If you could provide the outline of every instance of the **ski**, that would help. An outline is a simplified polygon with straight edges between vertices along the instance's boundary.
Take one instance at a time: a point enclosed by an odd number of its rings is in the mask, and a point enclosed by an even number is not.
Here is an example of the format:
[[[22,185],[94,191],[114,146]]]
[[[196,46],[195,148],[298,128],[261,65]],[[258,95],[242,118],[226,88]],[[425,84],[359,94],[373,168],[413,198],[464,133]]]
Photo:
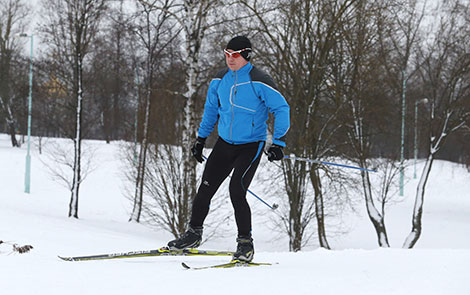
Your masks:
[[[155,256],[232,256],[234,252],[226,251],[213,251],[209,250],[187,249],[177,251],[171,250],[167,247],[163,247],[159,249],[149,250],[144,250],[125,252],[104,254],[83,256],[69,256],[71,257],[57,256],[61,259],[65,261],[77,261],[100,260],[116,259],[125,258],[148,257]]]
[[[192,267],[183,262],[182,261],[182,265],[185,269],[198,270],[208,269],[219,268],[228,268],[241,267],[262,266],[266,266],[273,265],[273,263],[266,263],[248,262],[237,260],[233,260],[229,262],[221,264],[204,266],[200,267]]]

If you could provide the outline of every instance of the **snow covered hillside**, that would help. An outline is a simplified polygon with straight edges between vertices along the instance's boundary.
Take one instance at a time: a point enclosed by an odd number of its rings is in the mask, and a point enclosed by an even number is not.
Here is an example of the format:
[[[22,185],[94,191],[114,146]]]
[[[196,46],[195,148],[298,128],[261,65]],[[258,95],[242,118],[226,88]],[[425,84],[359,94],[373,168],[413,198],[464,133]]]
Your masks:
[[[431,173],[431,182],[427,188],[423,220],[423,233],[414,250],[399,249],[411,227],[411,218],[416,180],[412,179],[412,168],[407,171],[408,180],[404,200],[390,208],[386,217],[387,228],[392,249],[378,249],[373,228],[364,211],[363,204],[357,208],[359,214],[346,214],[344,222],[349,225],[350,232],[330,240],[330,245],[337,250],[329,251],[310,246],[300,253],[288,253],[286,239],[272,240],[272,234],[260,216],[254,216],[255,262],[279,262],[275,265],[246,268],[199,270],[185,270],[180,266],[183,261],[195,267],[226,262],[227,257],[150,257],[101,261],[67,262],[58,259],[57,255],[73,256],[154,249],[165,245],[172,235],[143,225],[127,222],[132,205],[123,195],[122,162],[119,158],[119,145],[95,141],[86,142],[95,148],[93,170],[81,187],[79,206],[79,220],[67,218],[70,192],[51,178],[43,163],[52,164],[44,154],[39,155],[36,145],[32,145],[32,173],[31,194],[24,194],[24,172],[26,149],[11,148],[7,136],[0,133],[0,238],[4,243],[0,244],[0,293],[8,295],[55,294],[197,294],[369,294],[470,294],[470,193],[470,175],[464,167],[444,161],[437,161]],[[217,250],[235,250],[235,235],[229,235],[206,242],[201,248]],[[19,245],[31,245],[35,248],[24,254],[13,253],[11,246],[15,243]],[[256,214],[270,214],[259,202],[249,197]],[[261,187],[253,186],[252,191],[262,191]]]

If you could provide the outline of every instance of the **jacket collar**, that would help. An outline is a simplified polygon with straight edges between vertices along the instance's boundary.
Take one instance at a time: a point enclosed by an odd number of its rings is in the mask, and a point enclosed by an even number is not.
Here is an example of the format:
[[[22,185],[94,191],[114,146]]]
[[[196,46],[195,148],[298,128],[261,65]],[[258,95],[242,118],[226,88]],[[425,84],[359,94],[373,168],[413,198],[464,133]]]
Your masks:
[[[246,74],[250,72],[253,67],[251,63],[249,61],[247,64],[238,70],[236,71],[231,71],[233,70],[229,69],[229,72],[232,74],[236,72],[237,75],[244,74]]]

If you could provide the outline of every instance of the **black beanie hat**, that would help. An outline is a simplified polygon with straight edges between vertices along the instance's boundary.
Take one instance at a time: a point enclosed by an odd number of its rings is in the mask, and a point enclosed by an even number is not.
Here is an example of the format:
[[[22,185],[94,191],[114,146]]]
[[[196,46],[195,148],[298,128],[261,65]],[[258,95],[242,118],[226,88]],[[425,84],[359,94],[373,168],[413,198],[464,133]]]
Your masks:
[[[247,37],[243,36],[239,36],[232,38],[228,43],[225,49],[231,49],[235,51],[245,49],[250,49],[240,53],[243,58],[248,61],[250,60],[251,54],[251,43],[249,39]]]

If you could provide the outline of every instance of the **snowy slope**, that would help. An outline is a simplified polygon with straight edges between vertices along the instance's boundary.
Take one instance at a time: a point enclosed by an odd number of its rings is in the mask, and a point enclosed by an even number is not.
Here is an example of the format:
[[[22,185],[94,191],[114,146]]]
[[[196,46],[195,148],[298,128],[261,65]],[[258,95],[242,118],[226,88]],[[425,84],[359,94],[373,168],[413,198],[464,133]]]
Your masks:
[[[253,294],[470,294],[470,272],[468,266],[470,259],[470,174],[462,167],[445,161],[437,161],[433,170],[425,204],[423,235],[414,250],[399,249],[410,229],[415,182],[412,178],[407,184],[405,200],[391,208],[386,218],[392,249],[377,249],[374,230],[360,206],[358,215],[348,215],[351,232],[330,241],[335,251],[315,249],[298,253],[288,253],[284,238],[274,242],[268,229],[259,221],[255,226],[256,261],[279,262],[279,264],[267,267],[194,271],[183,269],[179,263],[183,261],[195,266],[226,262],[226,257],[157,257],[120,260],[77,262],[66,262],[58,260],[56,255],[80,255],[152,249],[165,245],[172,236],[140,224],[127,223],[131,204],[123,196],[123,180],[117,144],[106,145],[102,142],[86,142],[96,149],[94,160],[96,168],[83,184],[80,196],[79,221],[67,218],[69,195],[67,189],[53,181],[41,161],[50,161],[43,155],[39,155],[34,146],[33,156],[31,195],[23,192],[25,148],[11,149],[7,136],[0,134],[0,239],[7,243],[0,244],[0,294],[188,294],[237,294],[241,292]],[[233,235],[207,242],[203,248],[232,251],[235,244]],[[29,253],[19,255],[11,252],[11,243],[32,245],[34,249]],[[253,207],[260,206],[251,200]],[[255,186],[252,191],[262,191]],[[263,212],[262,206],[256,209]]]

